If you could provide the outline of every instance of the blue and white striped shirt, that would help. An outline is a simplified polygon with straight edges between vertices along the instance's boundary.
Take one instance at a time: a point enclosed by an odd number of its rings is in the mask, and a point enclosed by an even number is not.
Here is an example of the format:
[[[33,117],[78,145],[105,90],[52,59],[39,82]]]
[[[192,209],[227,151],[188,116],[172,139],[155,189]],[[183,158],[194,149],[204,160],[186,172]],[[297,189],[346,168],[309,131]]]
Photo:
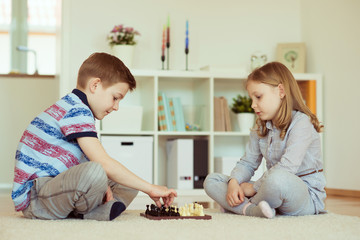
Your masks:
[[[30,190],[33,184],[34,179],[41,177],[54,177],[72,167],[88,160],[76,142],[76,138],[86,136],[97,137],[95,126],[95,119],[88,105],[87,98],[85,94],[76,88],[73,92],[65,96],[47,109],[33,120],[24,132],[17,149],[15,158],[16,160],[12,197],[17,211],[23,210],[29,205],[30,197]]]
[[[236,165],[231,174],[231,178],[235,178],[240,183],[245,182],[249,182],[255,171],[259,166],[263,158],[266,160],[266,165],[268,170],[273,169],[283,169],[298,176],[322,169],[323,167],[321,149],[321,143],[320,134],[316,131],[307,115],[298,111],[293,111],[292,116],[292,121],[283,140],[280,137],[280,130],[273,126],[271,121],[266,122],[266,126],[269,130],[267,136],[262,138],[257,135],[256,131],[251,131],[249,144],[248,142],[245,154]],[[326,195],[324,188],[326,183],[325,177],[322,172],[316,173],[301,177],[308,187],[312,199],[313,199],[316,209],[316,213],[323,211],[325,206],[324,202]],[[262,177],[254,183],[254,189],[258,190],[261,185],[264,177],[269,173],[266,171]]]

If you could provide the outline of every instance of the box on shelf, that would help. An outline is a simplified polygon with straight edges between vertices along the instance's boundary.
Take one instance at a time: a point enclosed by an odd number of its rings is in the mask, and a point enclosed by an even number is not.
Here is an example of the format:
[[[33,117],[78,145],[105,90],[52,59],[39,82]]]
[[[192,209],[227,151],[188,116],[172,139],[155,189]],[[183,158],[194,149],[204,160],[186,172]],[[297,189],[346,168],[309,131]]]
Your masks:
[[[193,164],[194,168],[194,178],[193,180],[195,189],[202,189],[203,187],[203,183],[205,179],[208,174],[208,139],[194,139],[194,146],[193,151],[194,160]]]
[[[172,140],[168,140],[167,145],[167,183],[168,187],[179,189],[203,189],[203,183],[208,173],[208,139],[174,139]]]
[[[193,139],[175,139],[167,141],[166,145],[167,151],[167,186],[171,188],[180,189],[193,189],[194,185],[193,178],[194,180],[193,162],[194,158],[193,153],[194,142]]]
[[[106,152],[113,158],[121,163],[127,168],[138,176],[147,181],[153,184],[153,137],[151,136],[102,136],[101,139],[102,144]]]
[[[101,129],[105,131],[109,131],[130,132],[137,132],[141,131],[142,121],[143,110],[142,106],[119,106],[119,107],[118,111],[114,111],[103,119],[102,121],[101,119]]]

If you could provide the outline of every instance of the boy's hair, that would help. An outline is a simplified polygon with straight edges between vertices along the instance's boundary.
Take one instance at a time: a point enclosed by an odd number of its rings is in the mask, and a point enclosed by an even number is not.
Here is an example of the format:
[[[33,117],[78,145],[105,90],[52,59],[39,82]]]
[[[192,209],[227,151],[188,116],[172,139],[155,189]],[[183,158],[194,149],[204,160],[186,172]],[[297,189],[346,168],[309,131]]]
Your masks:
[[[279,62],[271,62],[259,68],[254,70],[248,77],[246,82],[246,86],[249,81],[253,81],[262,83],[267,84],[271,86],[276,87],[280,84],[284,86],[285,95],[281,102],[279,110],[275,116],[273,122],[276,127],[281,130],[280,136],[282,140],[283,139],[292,120],[292,110],[296,110],[304,113],[309,116],[310,120],[317,132],[321,132],[323,125],[321,125],[315,114],[313,114],[309,108],[305,104],[302,97],[301,92],[297,83],[295,79],[292,74],[286,66]],[[256,123],[257,127],[256,129],[257,133],[260,137],[265,137],[269,131],[266,127],[266,122],[257,117]]]
[[[131,91],[136,88],[136,83],[135,79],[128,68],[124,64],[121,60],[114,56],[106,53],[101,53],[97,52],[90,55],[83,63],[80,68],[78,72],[77,85],[81,88],[85,89],[89,78],[95,77],[96,78],[100,78],[105,88],[109,87],[119,82],[123,82],[128,83],[130,92]]]

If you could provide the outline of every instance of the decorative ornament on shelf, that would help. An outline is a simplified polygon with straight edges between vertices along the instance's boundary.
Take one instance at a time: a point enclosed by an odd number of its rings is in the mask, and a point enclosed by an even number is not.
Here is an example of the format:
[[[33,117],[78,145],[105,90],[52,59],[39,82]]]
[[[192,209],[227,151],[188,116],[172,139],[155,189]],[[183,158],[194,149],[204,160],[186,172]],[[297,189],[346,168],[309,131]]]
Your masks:
[[[164,70],[165,54],[165,47],[166,35],[165,37],[166,33],[165,35],[166,30],[166,26],[164,24],[162,36],[161,54],[162,52],[161,56],[162,66],[162,70]]]
[[[185,70],[188,71],[188,61],[189,45],[189,23],[187,19],[186,21],[186,33],[185,31],[186,35],[185,42],[185,47],[186,61],[186,65]]]
[[[251,108],[252,102],[251,98],[247,96],[243,96],[239,95],[235,98],[233,98],[233,104],[231,108],[231,109],[237,116],[240,132],[249,133],[250,133],[250,129],[254,126],[255,117],[254,110]]]
[[[133,67],[132,66],[132,63],[134,51],[134,46],[136,45],[135,36],[141,34],[137,31],[133,29],[135,28],[129,27],[125,27],[121,24],[119,25],[115,25],[114,27],[108,35],[107,38],[109,44],[112,48],[113,54],[121,60],[122,60],[125,65],[129,68]]]
[[[169,56],[170,40],[170,18],[168,14],[167,29],[167,37],[166,41],[167,55],[167,70],[169,70]]]
[[[251,69],[252,71],[262,66],[267,62],[267,58],[266,54],[261,53],[261,52],[258,51],[254,53],[251,56]]]

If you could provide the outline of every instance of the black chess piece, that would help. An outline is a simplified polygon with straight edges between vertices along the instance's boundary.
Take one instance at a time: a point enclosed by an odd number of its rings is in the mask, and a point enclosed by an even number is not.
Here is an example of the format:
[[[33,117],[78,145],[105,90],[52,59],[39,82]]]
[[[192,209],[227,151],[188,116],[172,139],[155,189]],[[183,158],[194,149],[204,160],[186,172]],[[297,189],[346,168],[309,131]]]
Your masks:
[[[153,204],[151,204],[150,208],[152,209],[149,211],[149,215],[154,216],[158,216],[159,212],[159,208]]]
[[[175,216],[176,212],[175,214],[175,208],[174,207],[170,207],[170,212],[169,210],[170,214],[168,215],[172,216]]]
[[[145,212],[146,215],[150,215],[149,212],[150,212],[149,207],[149,205],[146,205],[146,209],[147,208]]]

